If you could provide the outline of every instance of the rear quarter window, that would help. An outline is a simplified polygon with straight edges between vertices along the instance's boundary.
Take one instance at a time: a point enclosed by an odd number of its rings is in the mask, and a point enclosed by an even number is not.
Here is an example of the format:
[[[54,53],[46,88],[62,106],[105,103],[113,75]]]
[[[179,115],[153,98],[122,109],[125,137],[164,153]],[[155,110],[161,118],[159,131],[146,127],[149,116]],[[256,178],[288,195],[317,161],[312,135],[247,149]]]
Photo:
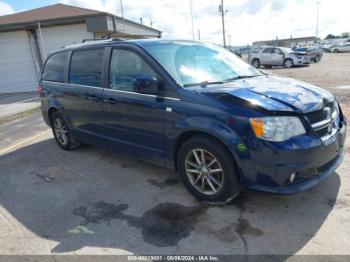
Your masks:
[[[88,86],[101,87],[101,79],[104,49],[91,49],[93,50],[74,51],[72,55],[70,67],[69,82],[73,84],[85,85]]]
[[[64,82],[64,69],[66,61],[67,56],[67,52],[62,52],[53,55],[49,57],[44,67],[42,79],[48,81],[60,82]]]

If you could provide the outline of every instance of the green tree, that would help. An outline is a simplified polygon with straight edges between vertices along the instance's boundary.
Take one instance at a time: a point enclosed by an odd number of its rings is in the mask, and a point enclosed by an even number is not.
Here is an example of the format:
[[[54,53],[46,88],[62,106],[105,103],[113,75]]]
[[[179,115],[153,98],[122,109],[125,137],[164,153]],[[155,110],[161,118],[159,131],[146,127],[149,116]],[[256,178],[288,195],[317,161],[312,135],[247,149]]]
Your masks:
[[[349,38],[350,37],[350,33],[349,32],[345,32],[341,34],[341,37],[344,38]]]

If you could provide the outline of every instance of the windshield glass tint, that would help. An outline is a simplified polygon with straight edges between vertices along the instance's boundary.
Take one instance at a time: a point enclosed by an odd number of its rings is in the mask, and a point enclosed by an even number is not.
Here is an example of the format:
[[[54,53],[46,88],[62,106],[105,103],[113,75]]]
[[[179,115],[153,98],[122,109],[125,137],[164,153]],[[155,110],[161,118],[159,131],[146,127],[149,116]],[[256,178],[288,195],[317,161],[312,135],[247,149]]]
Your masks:
[[[164,66],[174,79],[182,85],[188,85],[208,81],[208,82],[223,81],[233,78],[254,76],[261,75],[259,71],[255,69],[235,55],[223,48],[214,45],[188,42],[168,42],[164,43],[150,43],[144,44],[145,49]]]

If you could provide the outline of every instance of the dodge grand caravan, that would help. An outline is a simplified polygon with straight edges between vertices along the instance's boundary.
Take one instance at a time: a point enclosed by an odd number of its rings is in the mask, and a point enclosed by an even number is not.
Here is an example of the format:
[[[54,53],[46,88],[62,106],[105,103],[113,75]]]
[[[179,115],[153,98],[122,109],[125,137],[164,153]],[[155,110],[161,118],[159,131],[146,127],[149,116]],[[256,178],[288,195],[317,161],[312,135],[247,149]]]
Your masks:
[[[343,160],[346,120],[334,96],[321,88],[296,80],[263,74],[230,52],[214,45],[196,42],[155,40],[133,40],[127,41],[101,40],[64,48],[50,55],[45,63],[39,88],[44,119],[51,128],[58,145],[65,150],[76,148],[81,142],[105,147],[176,170],[189,191],[200,200],[213,201],[223,201],[234,198],[243,189],[282,194],[291,194],[310,188],[332,174]]]

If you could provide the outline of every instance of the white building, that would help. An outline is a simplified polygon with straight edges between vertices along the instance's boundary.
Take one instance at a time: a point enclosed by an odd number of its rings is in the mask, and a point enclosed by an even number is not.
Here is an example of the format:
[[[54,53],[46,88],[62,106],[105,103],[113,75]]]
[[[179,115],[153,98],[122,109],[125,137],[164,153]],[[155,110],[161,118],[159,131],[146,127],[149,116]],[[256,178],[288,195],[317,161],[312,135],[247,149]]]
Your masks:
[[[161,31],[155,29],[108,13],[82,8],[61,4],[53,5],[5,16],[0,16],[0,93],[24,92],[35,91],[38,84],[41,69],[47,55],[51,52],[69,44],[80,43],[84,40],[90,39],[116,37],[117,38],[161,38]]]

